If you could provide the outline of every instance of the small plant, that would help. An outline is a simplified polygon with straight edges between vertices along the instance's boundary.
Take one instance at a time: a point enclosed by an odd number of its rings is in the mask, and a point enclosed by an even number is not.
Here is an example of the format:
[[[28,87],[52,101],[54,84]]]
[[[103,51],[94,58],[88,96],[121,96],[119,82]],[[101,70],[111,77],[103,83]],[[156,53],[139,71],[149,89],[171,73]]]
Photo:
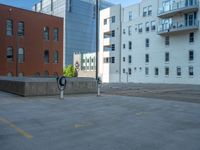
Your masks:
[[[77,77],[77,72],[74,66],[73,65],[69,65],[65,68],[64,69],[64,76],[67,77],[72,78],[73,77]]]

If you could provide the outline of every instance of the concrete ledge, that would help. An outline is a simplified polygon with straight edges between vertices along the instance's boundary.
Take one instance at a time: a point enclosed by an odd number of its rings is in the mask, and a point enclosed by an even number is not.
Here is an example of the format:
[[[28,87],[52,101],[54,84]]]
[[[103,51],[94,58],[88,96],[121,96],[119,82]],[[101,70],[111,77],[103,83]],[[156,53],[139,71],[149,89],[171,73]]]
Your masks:
[[[0,77],[0,90],[3,91],[15,94],[26,97],[29,96],[48,96],[57,95],[60,93],[57,86],[57,82],[55,78],[25,78],[27,77],[21,78],[16,78],[4,77]],[[95,93],[97,92],[96,85],[97,84],[95,79],[93,78],[67,78],[67,85],[65,90],[65,94],[86,94]]]

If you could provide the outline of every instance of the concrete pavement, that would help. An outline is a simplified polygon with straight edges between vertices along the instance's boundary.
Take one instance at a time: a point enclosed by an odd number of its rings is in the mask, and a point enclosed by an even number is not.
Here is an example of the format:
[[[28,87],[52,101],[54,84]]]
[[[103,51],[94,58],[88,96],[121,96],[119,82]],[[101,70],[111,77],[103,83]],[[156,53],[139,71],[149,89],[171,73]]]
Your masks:
[[[95,95],[86,95],[68,96],[63,100],[61,100],[56,97],[35,97],[25,98],[7,94],[0,92],[0,150],[200,150],[200,118],[200,104],[172,101],[165,101],[157,99],[140,98],[121,96],[112,96],[104,95],[100,97],[96,97]]]

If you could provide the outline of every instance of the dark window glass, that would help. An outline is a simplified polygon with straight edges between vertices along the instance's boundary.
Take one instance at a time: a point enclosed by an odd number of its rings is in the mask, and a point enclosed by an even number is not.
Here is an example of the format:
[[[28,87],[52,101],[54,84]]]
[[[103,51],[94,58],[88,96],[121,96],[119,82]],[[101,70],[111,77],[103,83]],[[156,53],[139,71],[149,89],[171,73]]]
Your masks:
[[[128,62],[131,63],[132,63],[132,56],[130,54],[128,57]]]
[[[169,62],[169,53],[167,51],[165,54],[165,62]]]
[[[168,46],[170,45],[170,41],[169,36],[166,36],[165,39],[165,45]]]
[[[59,55],[58,51],[54,51],[54,63],[58,63],[59,61]]]
[[[6,35],[8,36],[12,36],[13,34],[13,21],[11,20],[7,20],[6,23]]]
[[[49,63],[49,52],[50,51],[46,50],[44,52],[44,61],[45,63]]]
[[[145,46],[148,47],[149,47],[149,41],[148,37],[145,41]]]
[[[18,51],[18,62],[20,63],[24,63],[25,57],[24,53],[25,53],[23,48],[19,48]]]
[[[58,28],[54,28],[54,38],[53,36],[54,41],[58,41],[59,39],[59,29]]]
[[[158,76],[159,74],[159,69],[157,68],[155,68],[155,75]]]
[[[133,49],[132,48],[132,43],[133,42],[129,41],[129,50]]]
[[[189,69],[189,76],[193,76],[194,74],[194,70],[193,66],[190,66]]]
[[[189,35],[189,42],[192,43],[194,42],[194,33],[192,31]]]
[[[24,22],[19,22],[18,25],[18,36],[24,36]]]
[[[191,49],[191,51],[189,51],[189,61],[193,61],[194,59],[194,53]]]
[[[165,75],[168,76],[169,74],[169,67],[166,67],[165,70]]]
[[[145,57],[145,62],[148,63],[149,63],[149,54],[146,54]]]
[[[181,76],[181,67],[177,67],[177,76]]]
[[[48,27],[44,27],[43,35],[45,40],[49,40],[49,28]]]
[[[7,61],[13,61],[13,48],[12,47],[8,47],[7,50]]]

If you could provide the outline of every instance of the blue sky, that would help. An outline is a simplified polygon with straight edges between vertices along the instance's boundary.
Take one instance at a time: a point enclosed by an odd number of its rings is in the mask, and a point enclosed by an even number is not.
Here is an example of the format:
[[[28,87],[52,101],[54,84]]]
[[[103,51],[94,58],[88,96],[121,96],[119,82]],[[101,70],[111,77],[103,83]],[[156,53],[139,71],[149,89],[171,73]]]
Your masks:
[[[32,6],[36,3],[40,1],[41,0],[0,0],[0,3],[3,4],[10,5],[23,8],[27,9],[31,9]],[[141,0],[107,0],[107,1],[117,4],[123,4],[121,5],[125,6],[136,3],[137,2]]]

